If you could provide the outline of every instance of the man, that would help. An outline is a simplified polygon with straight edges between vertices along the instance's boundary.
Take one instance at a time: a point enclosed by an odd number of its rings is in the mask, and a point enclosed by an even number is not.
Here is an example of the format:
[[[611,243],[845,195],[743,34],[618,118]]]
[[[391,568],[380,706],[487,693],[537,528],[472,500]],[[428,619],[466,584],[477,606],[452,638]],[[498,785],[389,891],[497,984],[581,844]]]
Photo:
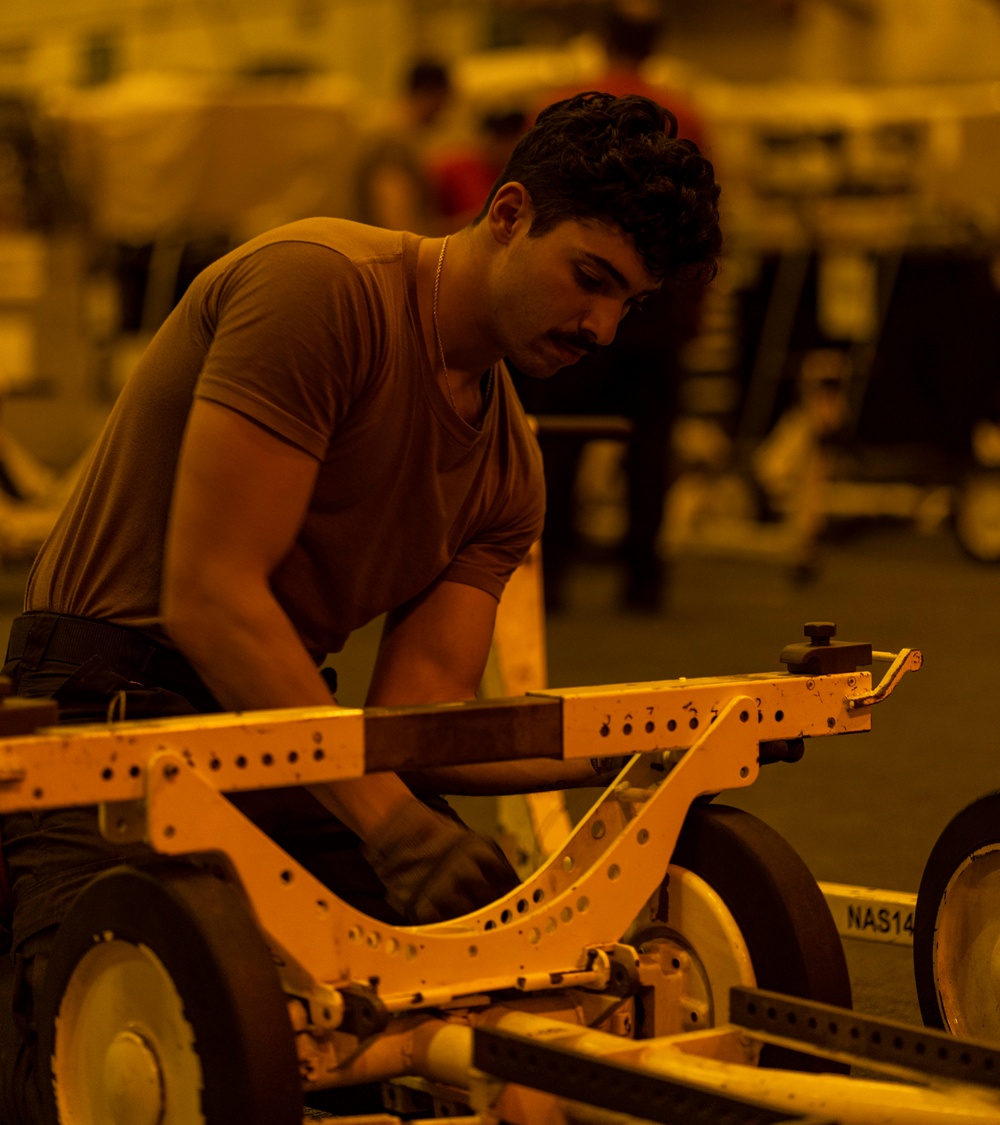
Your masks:
[[[129,716],[330,704],[332,696],[318,666],[359,625],[388,614],[367,701],[375,706],[470,699],[481,681],[503,584],[541,531],[543,503],[539,455],[501,359],[541,379],[612,339],[619,321],[667,278],[711,273],[721,244],[713,169],[692,144],[668,138],[664,110],[647,99],[586,95],[553,106],[521,140],[476,222],[448,239],[424,239],[337,220],[306,220],[259,237],[202,272],[151,344],[117,404],[87,470],[30,574],[24,615],[14,623],[5,671],[22,695],[53,694],[67,719],[104,718],[112,704]],[[305,791],[251,795],[240,806],[340,893],[384,917],[424,923],[470,911],[512,886],[514,875],[495,849],[395,776],[381,773]],[[16,1043],[0,1044],[1,1088],[30,1100],[32,994],[56,927],[77,892],[99,869],[136,854],[102,841],[91,808],[5,817],[0,827],[12,884]],[[515,783],[522,787],[586,782],[590,765],[522,764]],[[462,774],[469,789],[512,788],[510,771],[486,766]],[[1,1118],[10,1125],[33,1117],[18,1104]],[[456,770],[421,783],[463,783]]]

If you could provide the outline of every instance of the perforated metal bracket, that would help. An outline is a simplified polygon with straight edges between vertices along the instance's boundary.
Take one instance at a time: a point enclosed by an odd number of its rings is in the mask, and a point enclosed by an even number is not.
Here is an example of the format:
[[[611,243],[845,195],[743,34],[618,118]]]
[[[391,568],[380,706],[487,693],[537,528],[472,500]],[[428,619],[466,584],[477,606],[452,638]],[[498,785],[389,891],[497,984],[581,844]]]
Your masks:
[[[759,1034],[769,1041],[787,1045],[806,1045],[829,1057],[861,1061],[890,1073],[907,1072],[1000,1089],[1000,1051],[991,1045],[958,1039],[949,1034],[894,1021],[873,1019],[839,1007],[806,1001],[764,990],[735,987],[730,992],[730,1023]]]
[[[573,1101],[665,1125],[714,1125],[723,1120],[729,1125],[837,1125],[834,1118],[790,1115],[754,1102],[699,1089],[625,1063],[600,1058],[496,1028],[475,1027],[473,1038],[473,1066],[494,1077]]]

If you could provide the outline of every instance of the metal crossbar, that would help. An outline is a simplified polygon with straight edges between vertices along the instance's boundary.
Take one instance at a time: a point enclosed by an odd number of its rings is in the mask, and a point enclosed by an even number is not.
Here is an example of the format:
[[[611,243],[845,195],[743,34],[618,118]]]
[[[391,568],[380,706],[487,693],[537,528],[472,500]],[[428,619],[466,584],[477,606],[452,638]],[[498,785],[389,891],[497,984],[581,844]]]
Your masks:
[[[625,1063],[582,1055],[569,1048],[547,1043],[500,1029],[477,1027],[473,1039],[473,1065],[495,1077],[578,1102],[664,1125],[747,1125],[836,1125],[835,1118],[789,1115],[765,1105],[700,1089]]]

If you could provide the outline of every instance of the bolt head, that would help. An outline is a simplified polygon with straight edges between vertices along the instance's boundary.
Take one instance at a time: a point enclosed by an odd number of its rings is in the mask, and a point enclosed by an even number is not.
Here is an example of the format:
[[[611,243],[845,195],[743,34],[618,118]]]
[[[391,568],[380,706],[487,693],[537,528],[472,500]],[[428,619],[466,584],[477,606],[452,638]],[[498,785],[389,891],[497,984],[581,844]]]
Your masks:
[[[828,644],[831,638],[836,635],[836,625],[832,622],[827,622],[818,621],[805,623],[804,630],[805,634],[813,645],[819,645]]]

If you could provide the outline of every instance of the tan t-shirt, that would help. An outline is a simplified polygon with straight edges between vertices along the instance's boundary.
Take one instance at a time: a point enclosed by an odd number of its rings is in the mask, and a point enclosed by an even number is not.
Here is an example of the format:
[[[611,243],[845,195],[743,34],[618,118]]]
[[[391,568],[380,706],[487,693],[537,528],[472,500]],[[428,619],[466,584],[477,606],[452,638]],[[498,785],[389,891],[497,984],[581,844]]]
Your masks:
[[[296,542],[271,579],[274,592],[315,659],[340,650],[351,631],[418,594],[440,577],[476,586],[499,598],[507,578],[540,533],[545,502],[539,451],[502,363],[495,367],[492,396],[480,431],[460,420],[430,367],[420,328],[415,285],[418,238],[335,219],[310,219],[279,228],[234,251],[201,273],[150,345],[118,400],[84,475],[34,565],[27,588],[26,606],[130,625],[161,639],[158,617],[165,530],[180,442],[193,397],[204,397],[239,411],[316,457],[321,466],[307,515]]]

